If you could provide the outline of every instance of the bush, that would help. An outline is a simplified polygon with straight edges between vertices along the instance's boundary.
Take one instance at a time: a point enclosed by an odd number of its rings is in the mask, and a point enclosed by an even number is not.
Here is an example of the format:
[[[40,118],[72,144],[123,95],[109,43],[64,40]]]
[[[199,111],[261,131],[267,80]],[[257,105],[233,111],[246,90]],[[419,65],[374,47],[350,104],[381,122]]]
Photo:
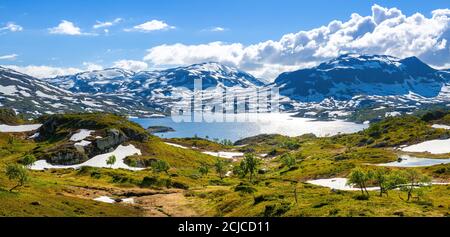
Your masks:
[[[441,110],[437,110],[429,112],[428,112],[423,115],[421,119],[426,122],[430,122],[431,121],[440,119],[444,117],[447,113],[445,111]]]
[[[31,167],[36,161],[36,159],[34,155],[28,154],[29,155],[25,155],[20,161],[20,163],[27,167]]]
[[[158,183],[158,179],[155,177],[151,177],[148,176],[144,177],[140,184],[141,187],[150,187],[154,186]]]
[[[186,184],[179,182],[175,182],[177,181],[173,182],[169,185],[174,188],[182,189],[186,190],[189,189],[189,186]]]
[[[121,174],[113,174],[112,177],[112,182],[115,183],[123,183],[131,181],[131,179],[125,175]]]
[[[255,197],[254,198],[254,205],[256,205],[260,203],[266,201],[270,201],[278,199],[275,196],[271,195],[260,195]]]
[[[281,216],[285,213],[291,209],[290,204],[286,203],[283,203],[279,204],[265,205],[264,216],[267,217],[277,217]]]
[[[369,200],[369,196],[361,194],[359,195],[354,196],[355,201],[356,200],[363,201]]]
[[[234,191],[238,192],[247,193],[253,193],[257,191],[256,189],[252,187],[249,184],[242,183],[238,184],[235,188]]]
[[[159,173],[162,172],[168,173],[169,168],[170,170],[170,166],[166,161],[160,160],[154,161],[156,162],[151,163],[151,166],[154,171]]]

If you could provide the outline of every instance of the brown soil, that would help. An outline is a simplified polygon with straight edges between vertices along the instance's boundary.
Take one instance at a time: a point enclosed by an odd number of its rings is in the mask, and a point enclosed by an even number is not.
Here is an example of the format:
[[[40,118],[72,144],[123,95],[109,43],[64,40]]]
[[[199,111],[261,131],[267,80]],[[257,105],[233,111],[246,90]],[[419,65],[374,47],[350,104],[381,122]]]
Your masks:
[[[93,199],[102,196],[108,196],[112,198],[134,198],[134,204],[122,203],[115,203],[111,205],[131,205],[142,210],[142,215],[149,217],[188,217],[199,216],[199,213],[193,208],[195,204],[184,196],[184,190],[178,189],[172,189],[158,190],[134,188],[133,189],[112,187],[113,188],[102,188],[85,186],[83,187],[70,186],[65,188],[62,194],[68,196],[92,200]]]

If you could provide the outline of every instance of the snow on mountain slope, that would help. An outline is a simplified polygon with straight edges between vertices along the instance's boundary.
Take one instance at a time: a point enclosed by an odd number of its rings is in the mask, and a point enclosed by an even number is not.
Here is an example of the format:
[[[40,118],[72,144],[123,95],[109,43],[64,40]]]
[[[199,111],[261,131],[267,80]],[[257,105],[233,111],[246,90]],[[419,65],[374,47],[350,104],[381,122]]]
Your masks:
[[[12,108],[18,113],[30,116],[38,116],[42,114],[46,114],[66,112],[105,111],[132,114],[137,111],[141,111],[141,114],[151,114],[152,109],[146,107],[142,103],[131,98],[111,96],[111,95],[92,94],[88,95],[86,94],[82,95],[74,93],[50,84],[44,81],[0,66],[0,106],[5,107]]]
[[[394,57],[382,55],[364,55],[346,54],[313,68],[283,73],[275,80],[274,85],[280,87],[280,93],[290,98],[299,101],[318,102],[330,97],[341,100],[348,100],[357,95],[380,96],[397,96],[406,95],[411,92],[425,97],[430,98],[438,96],[444,85],[450,81],[450,76],[446,73],[441,72],[430,67],[415,57],[400,59]]]
[[[109,69],[94,71],[86,72],[82,72],[74,75],[64,76],[60,76],[55,78],[47,79],[47,81],[64,89],[69,90],[73,92],[94,93],[102,92],[105,93],[110,93],[115,92],[121,88],[123,84],[131,82],[131,78],[135,73],[121,69],[115,68],[109,68]]]
[[[188,102],[192,96],[195,79],[202,79],[202,89],[206,90],[212,98],[220,92],[220,89],[227,89],[233,91],[249,91],[257,87],[261,87],[265,84],[251,75],[237,69],[219,64],[219,63],[210,62],[208,63],[196,64],[185,67],[180,67],[159,71],[144,71],[136,73],[130,72],[115,68],[98,71],[80,73],[75,75],[58,77],[47,80],[54,85],[61,86],[70,91],[76,93],[92,93],[114,95],[126,95],[144,103],[147,106],[160,108],[169,107],[174,103],[182,101]]]

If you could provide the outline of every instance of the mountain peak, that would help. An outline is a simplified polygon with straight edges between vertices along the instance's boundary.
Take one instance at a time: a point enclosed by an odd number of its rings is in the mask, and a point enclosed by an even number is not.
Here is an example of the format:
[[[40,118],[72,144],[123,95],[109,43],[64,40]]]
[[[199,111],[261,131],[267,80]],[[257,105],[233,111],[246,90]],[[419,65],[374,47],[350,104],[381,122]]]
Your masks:
[[[274,82],[285,91],[281,93],[300,100],[313,101],[319,101],[329,97],[334,97],[338,99],[348,99],[358,95],[377,95],[384,96],[408,94],[410,91],[426,97],[433,97],[440,93],[442,83],[446,82],[447,79],[436,74],[437,71],[426,64],[416,57],[412,57],[401,59],[387,55],[369,55],[345,54],[323,63],[316,67],[281,74]]]

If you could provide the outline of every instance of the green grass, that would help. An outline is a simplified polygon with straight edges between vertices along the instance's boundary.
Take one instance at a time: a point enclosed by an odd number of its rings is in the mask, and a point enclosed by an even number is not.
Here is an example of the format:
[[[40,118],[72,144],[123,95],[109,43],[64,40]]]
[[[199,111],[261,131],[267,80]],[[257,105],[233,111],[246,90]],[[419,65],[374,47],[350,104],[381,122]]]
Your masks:
[[[235,146],[227,146],[211,141],[197,138],[164,140],[150,135],[146,141],[133,140],[129,142],[141,150],[143,156],[134,156],[127,158],[126,162],[149,165],[154,160],[165,160],[171,167],[168,172],[157,173],[149,167],[143,171],[116,170],[105,168],[84,168],[80,170],[65,169],[61,170],[30,171],[30,181],[18,191],[12,193],[7,191],[15,183],[6,177],[3,171],[8,163],[16,163],[21,157],[36,150],[42,151],[65,142],[68,135],[77,129],[107,129],[111,128],[126,129],[130,128],[138,132],[145,132],[139,125],[132,123],[120,116],[107,114],[70,114],[57,116],[57,121],[63,121],[58,128],[61,137],[38,142],[26,139],[28,134],[0,134],[0,216],[141,216],[142,210],[124,205],[99,203],[89,199],[66,195],[71,187],[92,187],[106,189],[114,188],[127,189],[152,189],[183,188],[185,197],[195,203],[194,208],[203,215],[210,216],[446,216],[450,215],[450,186],[438,185],[424,189],[424,196],[419,200],[405,201],[406,194],[400,191],[390,191],[389,196],[379,197],[377,192],[371,192],[371,197],[367,200],[360,200],[358,192],[331,191],[331,189],[303,183],[308,180],[319,178],[346,177],[355,167],[376,168],[367,164],[385,163],[396,160],[398,153],[392,148],[401,144],[411,144],[430,139],[448,136],[448,130],[434,129],[429,126],[437,121],[445,123],[446,115],[429,121],[413,116],[406,116],[387,119],[372,125],[369,129],[358,133],[321,138],[309,135],[292,138],[279,135],[264,135],[245,139]],[[271,153],[271,159],[263,159],[259,167],[268,170],[256,175],[254,182],[234,175],[221,180],[215,172],[214,165],[217,158],[200,153],[205,150],[217,151],[226,150],[238,150],[260,154]],[[429,167],[417,168],[418,171],[440,181],[450,181],[450,164]],[[288,153],[297,159],[293,167],[285,167],[281,161],[281,156]],[[166,141],[198,149],[182,149],[165,144]],[[231,170],[240,163],[227,160],[226,170]],[[209,174],[201,175],[198,168],[203,165],[209,167]],[[296,202],[294,192],[296,186],[297,200]],[[235,188],[241,184],[241,191]],[[440,158],[449,157],[447,153]],[[394,171],[400,168],[389,168]]]

